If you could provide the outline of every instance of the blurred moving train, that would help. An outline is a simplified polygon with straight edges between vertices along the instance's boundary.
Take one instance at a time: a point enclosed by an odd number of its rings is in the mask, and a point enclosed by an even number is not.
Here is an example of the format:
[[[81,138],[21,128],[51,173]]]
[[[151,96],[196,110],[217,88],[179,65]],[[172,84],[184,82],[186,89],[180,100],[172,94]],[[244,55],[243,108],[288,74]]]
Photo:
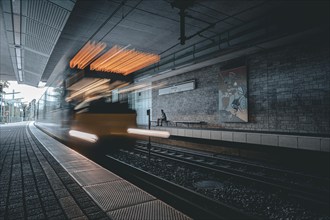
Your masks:
[[[147,53],[133,49],[128,49],[129,45],[125,47],[115,45],[105,52],[107,44],[103,42],[99,42],[89,41],[81,48],[69,62],[71,76],[63,80],[64,74],[54,81],[53,85],[38,102],[36,124],[53,135],[62,139],[79,138],[92,142],[96,142],[100,139],[109,138],[113,139],[122,138],[130,138],[133,134],[150,135],[158,135],[157,132],[152,133],[136,129],[136,112],[128,107],[128,103],[127,94],[119,94],[112,91],[129,85],[132,81],[131,73],[157,62],[160,60],[160,56],[156,54]]]
[[[142,139],[152,136],[166,138],[170,136],[169,132],[163,131],[156,131],[141,129],[137,129],[137,115],[135,110],[131,108],[129,101],[129,95],[132,91],[128,88],[131,78],[111,74],[104,75],[98,75],[99,79],[95,77],[95,73],[91,73],[83,69],[81,72],[64,80],[55,80],[52,87],[49,87],[45,93],[37,103],[36,125],[43,130],[56,137],[62,140],[67,141],[78,138],[92,143],[106,141],[109,143],[122,143],[126,144],[137,138]]]
[[[136,111],[130,108],[128,104],[127,96],[123,95],[119,98],[113,98],[112,90],[129,84],[123,80],[112,80],[101,78],[86,77],[86,75],[82,70],[82,73],[69,78],[64,81],[60,81],[54,87],[50,87],[37,103],[36,125],[47,132],[60,139],[68,141],[74,138],[79,138],[91,142],[97,142],[106,139],[117,140],[131,138],[135,137],[128,132],[128,128],[137,128],[136,119]]]
[[[136,119],[136,112],[128,107],[128,103],[111,102],[107,102],[105,98],[101,98],[90,103],[89,106],[79,110],[79,112],[74,113],[74,116],[70,124],[70,128],[69,135],[72,136],[84,139],[86,139],[87,134],[92,134],[96,136],[87,139],[92,142],[97,141],[97,139],[118,139],[131,137],[132,135],[128,133],[128,128],[137,128]],[[78,131],[81,133],[74,132],[72,131]]]

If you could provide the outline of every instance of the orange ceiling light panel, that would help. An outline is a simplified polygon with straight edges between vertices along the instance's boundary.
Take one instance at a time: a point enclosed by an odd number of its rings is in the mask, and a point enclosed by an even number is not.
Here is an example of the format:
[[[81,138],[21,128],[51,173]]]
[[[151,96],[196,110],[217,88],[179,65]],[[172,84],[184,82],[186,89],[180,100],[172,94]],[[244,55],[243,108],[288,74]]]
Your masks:
[[[160,60],[160,56],[155,54],[140,52],[134,50],[130,50],[117,46],[111,47],[111,49],[96,60],[90,65],[90,69],[98,71],[118,73],[123,75],[127,75],[138,70],[148,66],[157,62]]]
[[[83,69],[91,63],[95,58],[98,54],[99,54],[105,49],[106,45],[105,43],[99,43],[91,42],[89,41],[74,57],[70,62],[70,67],[73,68],[77,67],[79,69]]]

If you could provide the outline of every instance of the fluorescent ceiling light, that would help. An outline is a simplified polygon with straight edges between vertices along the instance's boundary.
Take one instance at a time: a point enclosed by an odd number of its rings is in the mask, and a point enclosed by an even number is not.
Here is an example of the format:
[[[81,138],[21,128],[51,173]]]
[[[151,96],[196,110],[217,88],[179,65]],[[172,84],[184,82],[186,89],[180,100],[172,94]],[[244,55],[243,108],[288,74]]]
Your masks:
[[[18,15],[13,15],[14,31],[15,46],[16,45],[21,45],[20,32],[21,27],[20,22],[20,16]]]
[[[17,66],[19,70],[22,69],[21,61],[21,57],[17,57],[16,56]]]
[[[22,81],[23,81],[23,75],[22,70],[18,70],[19,80]]]
[[[16,54],[17,57],[21,57],[21,49],[19,48],[15,48]]]
[[[21,1],[19,0],[12,0],[11,3],[12,1],[12,6],[13,14],[18,14],[19,15],[21,13],[20,6]]]
[[[11,0],[12,16],[13,20],[12,21],[13,25],[13,29],[14,41],[15,47],[20,47],[21,45],[21,1],[19,0]],[[15,48],[16,54],[16,58],[18,71],[19,81],[23,81],[23,73],[21,69],[22,69],[21,52],[20,48]]]

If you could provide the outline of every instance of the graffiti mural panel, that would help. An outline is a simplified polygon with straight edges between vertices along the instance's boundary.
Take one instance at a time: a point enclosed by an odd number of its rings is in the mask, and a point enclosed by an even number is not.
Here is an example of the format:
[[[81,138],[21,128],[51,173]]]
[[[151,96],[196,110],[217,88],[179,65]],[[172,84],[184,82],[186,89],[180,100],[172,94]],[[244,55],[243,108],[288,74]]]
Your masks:
[[[247,87],[247,71],[246,66],[240,67],[222,71],[220,73],[219,98],[219,102],[220,122],[248,122],[248,110]]]

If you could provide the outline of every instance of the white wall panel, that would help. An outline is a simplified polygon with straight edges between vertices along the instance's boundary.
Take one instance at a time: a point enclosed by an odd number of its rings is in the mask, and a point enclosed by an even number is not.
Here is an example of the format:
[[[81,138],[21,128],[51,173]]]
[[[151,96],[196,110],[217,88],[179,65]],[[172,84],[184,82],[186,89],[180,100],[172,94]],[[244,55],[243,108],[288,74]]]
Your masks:
[[[211,138],[210,135],[210,130],[202,130],[202,138],[206,139],[210,139]]]
[[[292,136],[282,135],[280,136],[279,137],[279,145],[280,147],[297,148],[298,146],[297,147],[298,143],[298,139],[297,136]]]
[[[245,143],[246,141],[246,133],[244,132],[234,132],[233,135],[233,141],[236,142],[241,142]]]
[[[310,137],[298,137],[298,148],[301,149],[315,150],[320,151],[321,149],[321,140],[320,138]]]
[[[330,138],[321,138],[321,151],[330,152]]]
[[[192,132],[192,130],[190,129],[185,129],[184,128],[185,136],[189,137],[193,137]]]
[[[210,138],[216,140],[222,140],[222,132],[220,131],[211,131],[210,134]]]
[[[201,130],[192,130],[193,132],[192,136],[196,138],[201,138],[202,137],[202,133]]]
[[[266,145],[274,146],[278,146],[279,141],[278,140],[278,135],[268,134],[262,134],[261,137],[261,144]]]
[[[222,140],[227,141],[233,141],[233,132],[223,131],[222,132]]]

